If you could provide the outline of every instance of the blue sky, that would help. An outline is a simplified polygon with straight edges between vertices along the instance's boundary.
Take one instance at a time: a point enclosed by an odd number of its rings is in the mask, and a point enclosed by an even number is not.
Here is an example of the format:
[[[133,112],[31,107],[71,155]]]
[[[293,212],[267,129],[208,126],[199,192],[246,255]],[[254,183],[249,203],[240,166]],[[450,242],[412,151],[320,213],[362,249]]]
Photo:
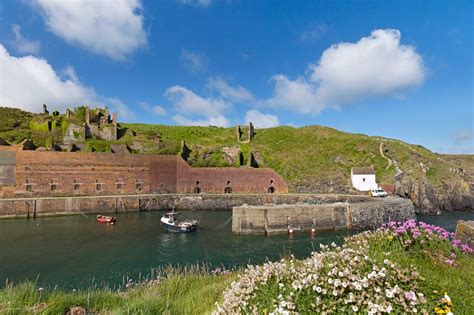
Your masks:
[[[118,111],[121,121],[169,124],[231,126],[251,121],[259,127],[282,125],[325,125],[345,131],[390,137],[422,145],[441,153],[474,153],[473,134],[473,77],[474,5],[469,1],[311,1],[169,0],[165,1],[113,0],[94,1],[31,0],[19,1],[8,0],[0,2],[0,104],[39,112],[44,102],[53,110],[86,104],[109,107]]]

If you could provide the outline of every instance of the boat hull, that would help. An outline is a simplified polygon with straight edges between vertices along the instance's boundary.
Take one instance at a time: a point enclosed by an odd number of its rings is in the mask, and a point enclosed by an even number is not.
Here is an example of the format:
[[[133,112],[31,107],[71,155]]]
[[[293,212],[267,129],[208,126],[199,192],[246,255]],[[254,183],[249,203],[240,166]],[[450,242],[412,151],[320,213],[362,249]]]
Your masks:
[[[186,227],[174,225],[168,224],[162,222],[163,227],[167,230],[169,231],[183,233],[187,233],[196,230],[196,226],[194,225],[193,225]]]

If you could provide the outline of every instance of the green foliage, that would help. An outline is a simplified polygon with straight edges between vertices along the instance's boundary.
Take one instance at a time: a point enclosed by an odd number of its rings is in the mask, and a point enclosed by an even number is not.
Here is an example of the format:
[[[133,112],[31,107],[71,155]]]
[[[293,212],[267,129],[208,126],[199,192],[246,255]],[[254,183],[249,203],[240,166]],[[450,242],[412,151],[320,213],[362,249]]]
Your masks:
[[[108,141],[92,139],[86,141],[86,147],[89,152],[95,151],[96,152],[111,152],[111,149],[110,144]]]
[[[155,280],[126,289],[117,291],[109,288],[99,288],[95,287],[74,292],[57,289],[40,291],[34,282],[24,282],[17,285],[8,284],[0,292],[0,314],[65,314],[73,307],[81,308],[93,313],[122,314],[206,314],[211,313],[222,292],[235,278],[235,274],[215,276],[210,275],[209,271],[192,269],[190,270],[181,269],[177,270],[169,269],[163,280]]]
[[[35,130],[33,131],[48,132],[49,130],[48,121],[40,122],[38,122],[33,120],[31,121],[30,122],[30,129]]]
[[[8,131],[12,131],[16,129],[22,129],[29,128],[29,123],[32,118],[34,114],[27,112],[14,108],[0,107],[0,132]]]

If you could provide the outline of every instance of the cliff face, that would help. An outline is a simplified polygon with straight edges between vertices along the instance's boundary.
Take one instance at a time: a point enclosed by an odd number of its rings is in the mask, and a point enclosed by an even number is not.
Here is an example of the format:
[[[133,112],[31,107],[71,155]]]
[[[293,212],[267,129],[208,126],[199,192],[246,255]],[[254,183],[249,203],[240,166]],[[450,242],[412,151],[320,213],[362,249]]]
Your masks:
[[[473,190],[467,182],[461,179],[453,182],[445,183],[439,187],[434,187],[433,184],[425,179],[415,180],[408,178],[404,178],[395,182],[395,193],[401,196],[410,198],[413,202],[415,204],[417,213],[434,214],[439,214],[443,211],[472,211],[474,208],[474,197]]]

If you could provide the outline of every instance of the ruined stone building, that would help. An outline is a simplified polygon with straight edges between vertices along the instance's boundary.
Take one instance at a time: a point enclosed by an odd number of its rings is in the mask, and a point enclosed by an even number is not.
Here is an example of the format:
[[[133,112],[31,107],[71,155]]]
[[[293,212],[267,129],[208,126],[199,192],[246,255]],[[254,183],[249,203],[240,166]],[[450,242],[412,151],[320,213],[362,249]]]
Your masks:
[[[109,195],[166,193],[288,193],[288,187],[283,178],[273,170],[268,168],[194,168],[188,165],[180,156],[168,155],[101,153],[36,151],[24,150],[22,145],[15,146],[0,146],[0,197],[72,196],[77,195]]]

